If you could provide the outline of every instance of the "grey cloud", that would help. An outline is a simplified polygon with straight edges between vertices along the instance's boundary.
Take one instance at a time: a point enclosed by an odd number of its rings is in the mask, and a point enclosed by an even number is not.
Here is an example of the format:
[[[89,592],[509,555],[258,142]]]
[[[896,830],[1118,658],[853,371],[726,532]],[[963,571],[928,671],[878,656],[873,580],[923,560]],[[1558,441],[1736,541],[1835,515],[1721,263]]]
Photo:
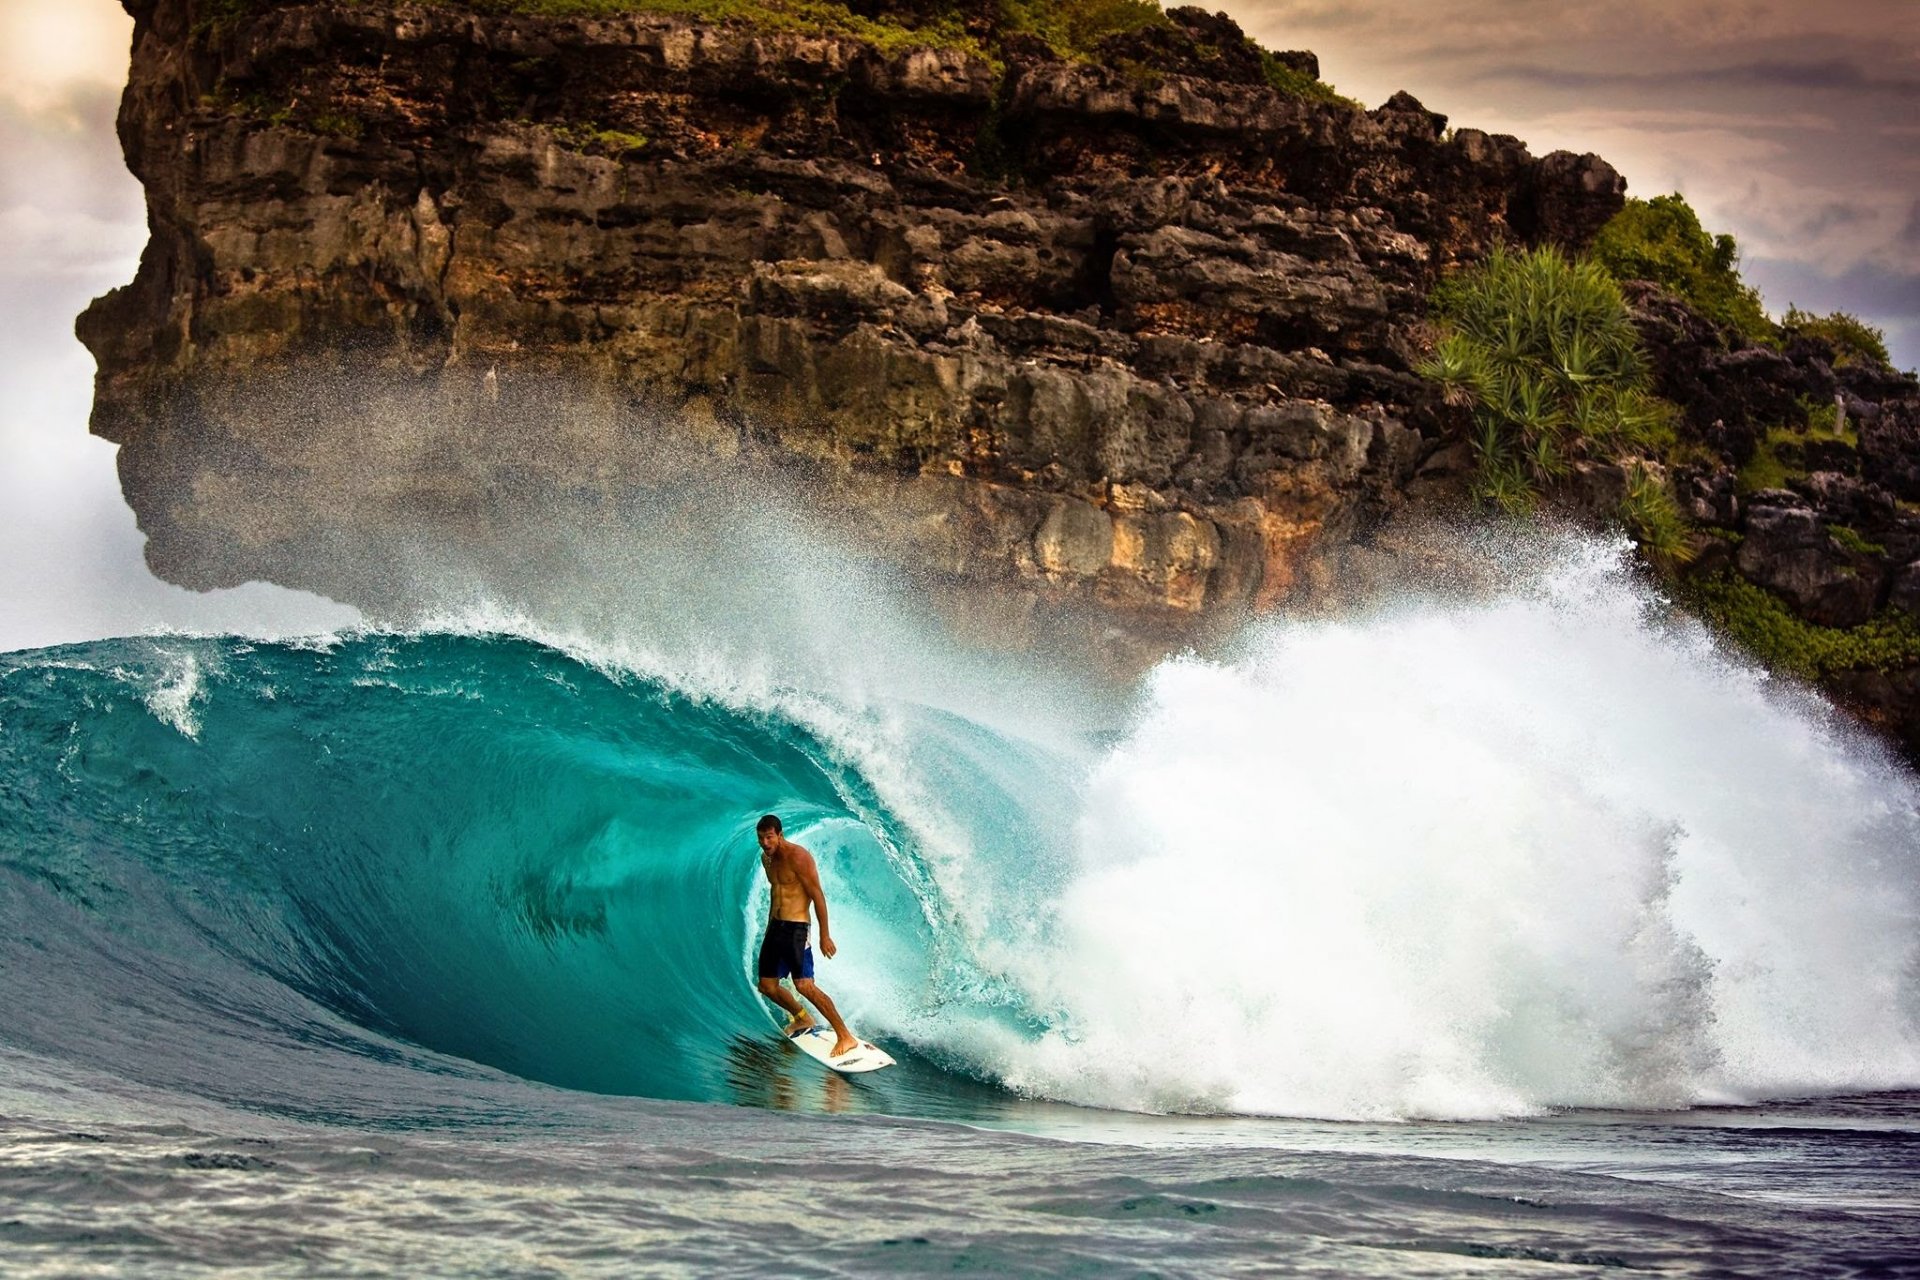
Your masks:
[[[104,221],[122,221],[141,216],[141,194],[113,142],[119,92],[99,86],[74,87],[62,100],[41,111],[28,111],[17,103],[0,99],[0,155],[7,159],[0,167],[0,210],[28,206],[51,211],[79,211]]]
[[[1823,276],[1816,269],[1800,263],[1777,262],[1781,277],[1802,285],[1802,290],[1822,308],[1841,307],[1860,310],[1864,314],[1909,320],[1920,319],[1920,272],[1902,272],[1869,264],[1859,264],[1836,276]],[[1755,263],[1753,274],[1761,275],[1763,264]],[[1764,266],[1770,270],[1776,265],[1768,263]]]
[[[130,278],[122,259],[144,240],[144,202],[140,186],[127,170],[114,142],[113,124],[118,96],[112,89],[79,86],[41,110],[30,110],[15,101],[0,100],[0,195],[0,227],[4,227],[9,251],[0,261],[0,286],[46,288],[54,280],[83,282],[97,290]],[[71,329],[70,315],[59,328]]]
[[[1667,91],[1710,85],[1741,88],[1863,92],[1920,99],[1920,79],[1875,75],[1853,59],[1835,58],[1813,61],[1759,60],[1713,67],[1677,68],[1657,71],[1579,70],[1511,63],[1468,72],[1467,79],[1474,82],[1499,81],[1533,84],[1554,89],[1631,89]]]
[[[1906,225],[1900,235],[1899,240],[1901,244],[1911,246],[1920,247],[1920,198],[1913,203]]]
[[[1709,114],[1677,112],[1666,116],[1649,115],[1626,122],[1596,114],[1596,118],[1607,124],[1629,127],[1642,134],[1691,134],[1714,130],[1736,131],[1747,135],[1816,132],[1830,135],[1839,129],[1833,120],[1800,113],[1796,115],[1722,112]]]
[[[1890,93],[1905,97],[1920,96],[1920,80],[1875,75],[1852,59],[1836,58],[1810,62],[1764,61],[1705,70],[1698,73],[1703,79],[1733,84],[1748,84],[1765,88],[1784,86],[1822,90],[1853,90]]]
[[[1822,206],[1801,220],[1799,228],[1801,234],[1810,237],[1816,237],[1835,229],[1860,225],[1872,219],[1874,210],[1862,205],[1850,203],[1832,202]]]
[[[1821,313],[1843,309],[1886,331],[1890,353],[1897,367],[1912,368],[1920,364],[1920,272],[1898,270],[1869,263],[1858,264],[1839,273],[1826,273],[1808,263],[1778,258],[1755,258],[1742,263],[1742,274],[1761,289],[1772,310],[1779,314],[1790,304]]]

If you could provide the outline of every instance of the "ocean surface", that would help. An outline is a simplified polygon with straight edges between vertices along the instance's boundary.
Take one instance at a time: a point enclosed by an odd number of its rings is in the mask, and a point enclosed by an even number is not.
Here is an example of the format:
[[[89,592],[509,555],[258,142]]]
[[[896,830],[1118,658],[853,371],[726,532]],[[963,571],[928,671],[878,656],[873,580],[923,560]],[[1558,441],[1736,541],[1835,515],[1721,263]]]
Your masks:
[[[13,1275],[363,1275],[895,1274],[1513,1276],[1651,1270],[1691,1276],[1920,1276],[1920,782],[1816,699],[1738,661],[1634,578],[1618,545],[1572,542],[1497,588],[1411,596],[1338,619],[1275,621],[1105,695],[991,652],[884,663],[852,638],[791,655],[685,624],[669,638],[557,627],[480,609],[410,628],[281,641],[160,634],[0,655],[0,1274]],[[839,1078],[785,1045],[749,978],[766,901],[751,831],[767,810],[819,856],[840,951],[819,981],[899,1068]],[[902,623],[868,617],[836,624],[897,655]]]

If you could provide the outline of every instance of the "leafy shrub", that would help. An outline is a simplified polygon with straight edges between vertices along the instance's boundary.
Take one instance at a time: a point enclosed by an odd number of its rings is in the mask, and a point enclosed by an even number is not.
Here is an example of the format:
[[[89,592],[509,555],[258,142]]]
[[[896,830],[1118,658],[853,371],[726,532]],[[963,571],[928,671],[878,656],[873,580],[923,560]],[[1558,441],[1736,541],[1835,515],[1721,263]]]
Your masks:
[[[1707,233],[1684,198],[1677,194],[1645,200],[1633,199],[1602,228],[1592,248],[1593,255],[1618,281],[1643,280],[1654,282],[1678,295],[1702,315],[1754,342],[1776,342],[1779,330],[1765,313],[1758,294],[1737,275],[1738,247],[1732,235]]]
[[[1473,443],[1479,468],[1475,492],[1484,501],[1518,515],[1535,505],[1540,486],[1565,475],[1574,459],[1594,454],[1609,455],[1653,443],[1666,419],[1651,393],[1638,338],[1617,282],[1590,260],[1571,260],[1551,246],[1518,254],[1498,247],[1484,264],[1442,281],[1433,298],[1434,315],[1442,336],[1420,372],[1441,385],[1450,403],[1471,406],[1474,416]]]
[[[1812,338],[1825,343],[1834,351],[1836,366],[1864,363],[1892,367],[1883,331],[1868,325],[1851,314],[1839,311],[1823,316],[1801,310],[1791,305],[1781,325],[1787,336]]]
[[[1168,23],[1165,13],[1155,0],[1001,0],[1000,11],[1004,31],[1037,35],[1058,52],[1070,56],[1088,56],[1104,38]]]
[[[1920,661],[1920,623],[1905,613],[1884,612],[1858,627],[1846,629],[1819,626],[1799,618],[1784,601],[1767,590],[1729,571],[1690,583],[1685,594],[1702,617],[1769,667],[1813,682],[1849,670],[1888,670]]]
[[[1286,96],[1342,104],[1362,110],[1362,104],[1337,92],[1332,86],[1282,62],[1266,49],[1258,48],[1263,72],[1269,85]]]
[[[1627,469],[1628,481],[1626,493],[1620,505],[1619,516],[1651,560],[1664,565],[1682,565],[1695,558],[1691,542],[1692,526],[1665,481],[1645,466],[1632,463]]]

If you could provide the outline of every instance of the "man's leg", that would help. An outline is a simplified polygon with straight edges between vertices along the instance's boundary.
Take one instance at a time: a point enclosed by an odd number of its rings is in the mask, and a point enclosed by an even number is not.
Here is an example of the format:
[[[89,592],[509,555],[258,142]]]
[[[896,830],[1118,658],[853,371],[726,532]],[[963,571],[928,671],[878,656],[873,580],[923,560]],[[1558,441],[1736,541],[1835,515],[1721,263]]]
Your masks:
[[[797,999],[783,988],[777,978],[762,977],[758,981],[758,990],[763,996],[777,1005],[789,1015],[789,1021],[783,1030],[784,1034],[791,1035],[811,1024],[811,1017]]]
[[[797,991],[818,1009],[826,1018],[838,1038],[830,1056],[838,1056],[858,1046],[859,1042],[846,1026],[832,1000],[809,978],[796,978],[794,985]]]

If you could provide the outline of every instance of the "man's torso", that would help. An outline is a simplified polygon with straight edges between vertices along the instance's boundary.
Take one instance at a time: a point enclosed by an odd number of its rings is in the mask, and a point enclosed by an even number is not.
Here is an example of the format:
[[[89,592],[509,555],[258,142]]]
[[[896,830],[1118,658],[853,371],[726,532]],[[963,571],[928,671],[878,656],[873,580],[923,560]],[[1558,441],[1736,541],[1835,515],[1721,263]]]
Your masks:
[[[771,919],[807,923],[810,917],[810,902],[790,849],[805,853],[799,846],[790,845],[773,853],[763,853],[762,862],[771,890]]]

